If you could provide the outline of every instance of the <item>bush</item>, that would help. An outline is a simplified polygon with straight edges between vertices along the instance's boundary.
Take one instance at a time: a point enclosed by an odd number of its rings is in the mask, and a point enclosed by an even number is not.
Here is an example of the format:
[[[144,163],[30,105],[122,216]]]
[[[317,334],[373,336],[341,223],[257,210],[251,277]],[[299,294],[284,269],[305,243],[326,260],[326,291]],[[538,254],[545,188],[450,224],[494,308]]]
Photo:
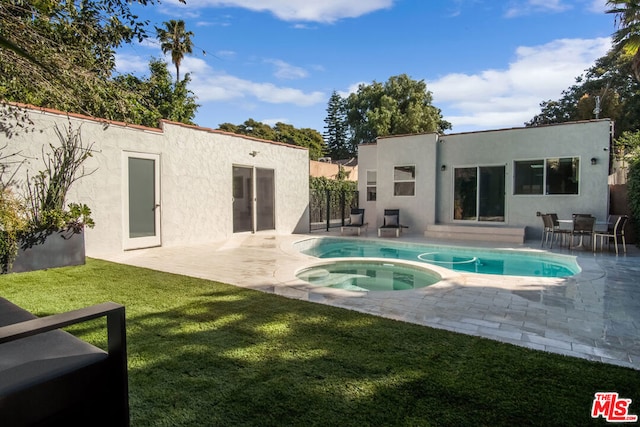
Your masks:
[[[85,146],[81,138],[80,128],[73,129],[70,121],[66,133],[55,126],[56,135],[61,143],[56,146],[49,144],[50,151],[46,152],[43,146],[43,161],[46,168],[39,172],[31,179],[27,179],[27,189],[26,200],[19,199],[10,191],[13,175],[8,179],[3,179],[3,175],[7,169],[8,157],[2,157],[0,152],[0,273],[9,272],[17,254],[19,245],[24,249],[43,243],[47,236],[56,231],[67,230],[78,234],[86,226],[93,227],[94,223],[91,217],[91,212],[87,205],[72,203],[66,206],[66,196],[72,184],[79,179],[93,172],[85,172],[83,164],[92,154],[92,144]]]
[[[18,242],[27,229],[28,225],[26,211],[26,207],[8,188],[4,188],[0,194],[0,272],[5,273],[10,269],[18,251]]]
[[[632,219],[637,230],[640,230],[640,156],[637,156],[629,162],[627,181],[628,196]]]

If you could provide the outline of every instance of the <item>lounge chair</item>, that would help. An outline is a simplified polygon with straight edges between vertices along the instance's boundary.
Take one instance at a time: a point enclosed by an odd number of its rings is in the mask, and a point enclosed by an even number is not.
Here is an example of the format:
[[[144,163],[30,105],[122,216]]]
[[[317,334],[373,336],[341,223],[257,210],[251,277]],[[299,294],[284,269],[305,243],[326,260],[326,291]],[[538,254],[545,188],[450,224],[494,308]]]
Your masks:
[[[353,229],[357,230],[358,237],[361,233],[361,230],[364,229],[366,234],[368,227],[368,223],[364,222],[364,215],[365,209],[357,208],[352,208],[349,220],[349,224],[345,224],[344,226],[341,226],[341,235],[347,229]]]
[[[382,232],[388,230],[394,230],[397,238],[400,234],[403,228],[408,228],[408,226],[402,225],[400,224],[399,215],[399,209],[385,209],[384,212],[383,225],[378,228],[378,237],[381,237]]]
[[[626,254],[626,244],[624,232],[625,227],[628,220],[628,216],[624,215],[618,217],[612,229],[611,229],[606,232],[595,232],[593,235],[593,251],[595,252],[597,248],[597,242],[599,238],[600,242],[601,251],[606,237],[609,246],[611,239],[613,239],[617,256],[618,252],[618,243],[621,239],[623,246],[623,250]]]

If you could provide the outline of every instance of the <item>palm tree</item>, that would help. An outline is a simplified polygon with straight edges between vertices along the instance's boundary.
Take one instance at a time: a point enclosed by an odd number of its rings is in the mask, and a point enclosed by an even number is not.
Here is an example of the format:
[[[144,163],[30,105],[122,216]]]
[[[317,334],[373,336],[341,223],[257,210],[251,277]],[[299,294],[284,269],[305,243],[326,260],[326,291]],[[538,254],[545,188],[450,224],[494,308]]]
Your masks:
[[[191,54],[193,45],[191,38],[195,35],[190,31],[185,31],[185,22],[182,20],[171,20],[168,22],[164,22],[165,29],[156,27],[157,37],[161,44],[161,49],[164,54],[171,52],[171,60],[176,68],[176,84],[180,79],[180,75],[179,71],[180,65],[185,54]]]
[[[619,52],[632,56],[632,69],[636,80],[640,81],[640,2],[637,0],[607,0],[607,5],[612,7],[606,12],[616,14],[615,22],[619,29],[613,35],[614,48]]]

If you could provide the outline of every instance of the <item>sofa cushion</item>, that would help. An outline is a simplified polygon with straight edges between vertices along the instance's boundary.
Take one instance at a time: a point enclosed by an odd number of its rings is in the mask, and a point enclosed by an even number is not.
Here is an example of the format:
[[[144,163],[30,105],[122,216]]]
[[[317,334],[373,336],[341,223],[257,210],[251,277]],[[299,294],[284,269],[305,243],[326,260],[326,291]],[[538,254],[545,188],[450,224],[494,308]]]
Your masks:
[[[108,358],[106,352],[85,342],[62,330],[55,330],[24,338],[0,344],[0,396],[8,394],[57,377]],[[0,326],[5,326],[36,318],[35,316],[3,298],[0,298]]]

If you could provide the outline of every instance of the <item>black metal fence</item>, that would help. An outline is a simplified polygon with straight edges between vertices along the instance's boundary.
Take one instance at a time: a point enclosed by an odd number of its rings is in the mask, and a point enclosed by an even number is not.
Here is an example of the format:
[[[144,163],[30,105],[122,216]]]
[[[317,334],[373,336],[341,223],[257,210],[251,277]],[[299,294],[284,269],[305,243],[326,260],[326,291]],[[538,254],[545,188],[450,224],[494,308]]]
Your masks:
[[[341,227],[349,217],[352,208],[358,208],[358,191],[311,190],[310,195],[310,231],[326,229],[326,231],[333,227]]]

